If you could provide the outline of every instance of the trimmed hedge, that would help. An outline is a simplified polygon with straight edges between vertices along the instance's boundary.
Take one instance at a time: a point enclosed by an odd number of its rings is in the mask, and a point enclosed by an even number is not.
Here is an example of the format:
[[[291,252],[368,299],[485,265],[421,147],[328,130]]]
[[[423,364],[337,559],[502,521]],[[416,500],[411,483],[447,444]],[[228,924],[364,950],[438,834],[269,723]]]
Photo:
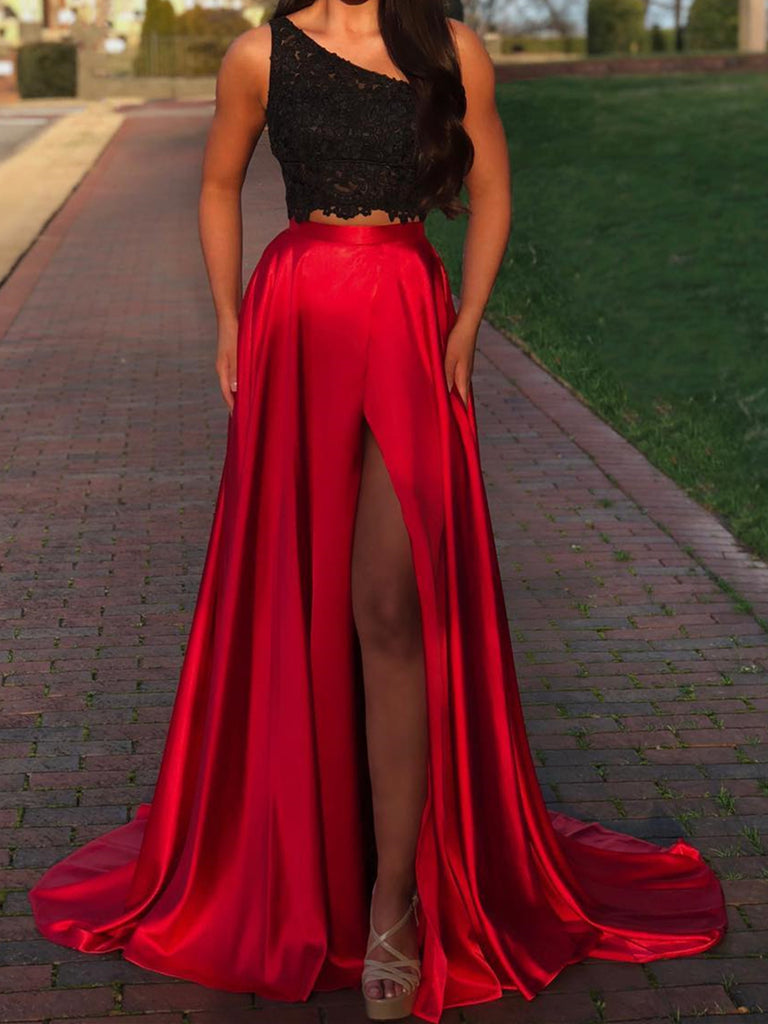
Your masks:
[[[58,96],[77,96],[77,49],[75,44],[71,42],[38,41],[21,45],[18,49],[17,60],[17,79],[18,91],[21,98],[51,97]]]

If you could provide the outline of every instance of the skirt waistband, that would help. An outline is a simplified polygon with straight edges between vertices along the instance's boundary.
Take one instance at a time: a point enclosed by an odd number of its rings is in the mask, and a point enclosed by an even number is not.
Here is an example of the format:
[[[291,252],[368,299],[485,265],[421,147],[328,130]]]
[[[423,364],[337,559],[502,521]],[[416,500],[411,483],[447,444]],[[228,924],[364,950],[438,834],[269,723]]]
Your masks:
[[[396,242],[426,238],[424,223],[421,219],[387,224],[341,224],[323,221],[298,221],[289,217],[289,230],[302,234],[310,238],[356,244],[371,244],[385,242]]]

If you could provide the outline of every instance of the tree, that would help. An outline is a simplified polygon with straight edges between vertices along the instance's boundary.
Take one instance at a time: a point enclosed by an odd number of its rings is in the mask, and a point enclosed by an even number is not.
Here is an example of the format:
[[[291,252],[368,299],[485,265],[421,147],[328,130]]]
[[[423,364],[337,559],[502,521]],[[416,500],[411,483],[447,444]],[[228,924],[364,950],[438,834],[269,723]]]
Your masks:
[[[658,23],[653,23],[651,30],[651,50],[655,52],[663,52],[666,48],[666,43],[664,34]]]
[[[176,15],[170,0],[147,0],[145,14],[142,26],[138,52],[134,61],[134,73],[138,75],[155,74],[171,74],[174,69],[174,53],[170,46],[176,25]],[[163,44],[158,43],[162,38]]]
[[[154,32],[163,35],[168,35],[173,33],[175,29],[176,17],[172,3],[168,0],[147,0],[141,35],[142,39]]]
[[[589,0],[587,12],[587,53],[608,53],[631,52],[642,47],[644,35],[644,9],[642,0]]]
[[[564,50],[568,50],[573,37],[581,34],[584,14],[583,6],[580,0],[527,0],[517,6],[505,5],[503,9],[507,13],[503,19],[505,29],[509,34],[521,36],[536,35],[540,33],[554,33],[561,38]]]
[[[464,0],[465,19],[470,26],[479,33],[495,29],[496,25],[496,17],[499,11],[504,5],[498,0]]]
[[[687,44],[689,49],[700,50],[723,50],[736,49],[738,44],[738,0],[695,0],[689,12],[687,31]]]
[[[202,36],[226,40],[225,46],[243,32],[253,26],[239,11],[225,8],[204,8],[196,5],[178,16],[176,20],[176,32],[181,35]]]

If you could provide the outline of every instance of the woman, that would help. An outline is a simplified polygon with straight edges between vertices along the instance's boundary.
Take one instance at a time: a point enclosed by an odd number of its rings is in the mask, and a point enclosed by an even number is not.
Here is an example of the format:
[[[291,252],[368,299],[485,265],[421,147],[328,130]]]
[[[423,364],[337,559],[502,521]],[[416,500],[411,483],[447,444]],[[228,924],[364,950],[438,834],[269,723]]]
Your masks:
[[[219,325],[217,372],[229,411],[227,449],[202,579],[154,797],[132,819],[53,865],[29,894],[39,930],[53,940],[92,953],[121,947],[127,960],[213,987],[294,1001],[320,991],[361,984],[370,1018],[439,1020],[443,1008],[493,999],[512,988],[529,1000],[566,966],[586,956],[637,961],[695,953],[715,945],[727,928],[722,889],[696,850],[681,839],[665,848],[545,808],[526,738],[480,461],[471,379],[476,332],[507,242],[511,211],[506,141],[495,105],[493,68],[476,34],[444,14],[441,0],[281,0],[270,23],[241,35],[224,56],[203,168],[199,226]],[[289,224],[268,243],[241,296],[241,186],[255,144],[265,126],[284,175]],[[470,211],[459,310],[455,310],[444,266],[423,230],[430,209],[456,216],[464,182]]]

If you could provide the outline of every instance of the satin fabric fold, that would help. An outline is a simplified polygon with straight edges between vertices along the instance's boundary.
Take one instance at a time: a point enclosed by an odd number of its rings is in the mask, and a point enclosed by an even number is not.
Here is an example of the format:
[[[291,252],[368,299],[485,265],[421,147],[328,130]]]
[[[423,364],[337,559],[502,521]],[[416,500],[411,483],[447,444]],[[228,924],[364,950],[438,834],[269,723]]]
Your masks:
[[[298,1001],[317,991],[359,986],[367,934],[370,889],[375,871],[360,654],[351,608],[350,559],[365,417],[379,443],[408,529],[420,596],[428,711],[428,795],[421,821],[416,861],[423,973],[414,1014],[433,1023],[449,1007],[490,1000],[513,988],[530,1000],[566,966],[587,956],[639,962],[702,952],[720,940],[728,927],[721,885],[698,851],[682,839],[664,847],[546,809],[525,730],[481,464],[474,401],[446,388],[443,360],[448,333],[456,318],[446,269],[419,222],[387,225],[343,225],[293,220],[269,242],[248,280],[239,315],[237,391],[201,582],[153,799],[138,806],[132,819],[91,841],[48,869],[29,893],[37,928],[49,940],[90,953],[122,948],[125,959],[158,972],[224,990],[254,992],[267,999]]]

